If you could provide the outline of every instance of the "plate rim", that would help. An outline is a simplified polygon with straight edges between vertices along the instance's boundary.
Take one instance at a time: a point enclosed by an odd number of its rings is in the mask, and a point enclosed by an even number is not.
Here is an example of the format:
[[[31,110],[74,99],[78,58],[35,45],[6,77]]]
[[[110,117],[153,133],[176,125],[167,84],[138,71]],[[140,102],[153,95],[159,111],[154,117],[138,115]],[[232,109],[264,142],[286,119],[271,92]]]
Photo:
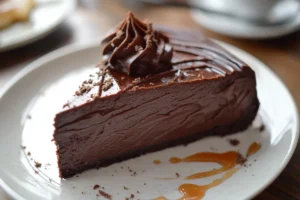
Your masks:
[[[61,18],[52,25],[36,34],[35,36],[30,36],[26,39],[19,42],[13,43],[10,44],[2,47],[0,45],[0,53],[12,50],[23,47],[34,42],[44,38],[45,37],[54,31],[57,27],[63,23],[64,19],[66,19],[72,11],[76,8],[77,4],[77,1],[75,0],[64,0],[71,6],[64,10],[64,12]]]
[[[76,52],[85,50],[99,46],[100,40],[94,40],[89,42],[83,43],[79,43],[71,44],[53,51],[35,60],[29,64],[12,77],[4,86],[0,91],[0,100],[16,83],[29,74],[33,71],[41,67],[45,66],[46,63],[53,61],[53,60]],[[300,132],[300,127],[299,115],[296,103],[290,91],[284,83],[277,74],[270,69],[267,65],[257,58],[251,54],[243,50],[228,43],[213,39],[217,43],[226,49],[228,47],[237,51],[239,51],[251,58],[261,65],[273,76],[280,82],[284,89],[289,95],[292,102],[292,106],[295,111],[296,124],[295,122],[296,129],[295,138],[290,147],[290,150],[281,166],[278,170],[267,182],[264,186],[257,190],[253,192],[254,193],[247,198],[251,199],[259,194],[274,182],[286,167],[294,153],[298,143]],[[2,188],[6,194],[15,199],[20,200],[26,200],[10,187],[0,178],[0,188]]]

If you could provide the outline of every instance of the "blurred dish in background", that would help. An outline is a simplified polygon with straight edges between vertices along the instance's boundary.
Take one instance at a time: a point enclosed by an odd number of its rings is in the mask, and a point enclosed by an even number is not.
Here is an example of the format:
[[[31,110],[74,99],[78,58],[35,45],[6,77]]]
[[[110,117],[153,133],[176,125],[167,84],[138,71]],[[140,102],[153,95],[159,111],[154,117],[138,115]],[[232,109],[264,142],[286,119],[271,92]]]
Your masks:
[[[74,0],[10,0],[0,0],[0,5],[10,1],[17,2],[15,4],[19,6],[17,14],[13,15],[17,18],[10,18],[4,19],[0,13],[1,18],[0,23],[4,27],[0,31],[0,52],[6,51],[23,46],[39,39],[49,33],[57,27],[71,11],[75,9],[76,1]],[[35,4],[34,8],[31,11],[31,5],[24,3],[27,1]],[[24,6],[21,10],[20,5]],[[11,5],[15,5],[12,2]],[[16,13],[16,10],[13,12]]]
[[[248,1],[254,4],[249,3],[244,6],[240,3],[238,3],[232,7],[240,12],[235,12],[235,16],[230,14],[224,15],[215,11],[215,10],[211,12],[197,9],[192,9],[191,14],[194,20],[202,26],[219,33],[230,36],[239,38],[256,39],[265,39],[278,37],[286,35],[296,31],[300,29],[300,2],[295,0],[285,0],[279,1],[275,0],[272,2],[276,2],[279,4],[269,5],[269,8],[264,6],[258,6],[264,3],[258,4],[259,3],[255,0],[253,1]],[[229,13],[233,12],[233,10],[230,11],[229,7],[224,5],[224,10]],[[200,1],[192,0],[194,4],[200,3]],[[237,2],[234,0],[228,0],[228,2]],[[242,15],[243,11],[248,10],[249,10]],[[256,7],[261,9],[255,9]],[[244,0],[240,2],[245,2]]]
[[[142,2],[168,6],[174,6],[185,7],[191,9],[192,16],[194,20],[203,26],[216,32],[235,37],[253,39],[262,39],[278,37],[294,32],[300,28],[300,0],[218,0],[139,0]]]
[[[15,22],[22,21],[28,21],[30,12],[34,6],[34,1],[32,0],[1,0],[0,3],[0,29],[7,28],[5,27],[9,26]]]

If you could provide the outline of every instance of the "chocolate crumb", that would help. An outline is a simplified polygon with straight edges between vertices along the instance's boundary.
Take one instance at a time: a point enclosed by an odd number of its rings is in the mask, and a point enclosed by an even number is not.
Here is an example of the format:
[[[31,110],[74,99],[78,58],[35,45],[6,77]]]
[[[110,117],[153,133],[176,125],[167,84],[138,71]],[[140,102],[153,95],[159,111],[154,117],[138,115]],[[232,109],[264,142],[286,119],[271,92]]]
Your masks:
[[[86,194],[83,192],[81,192],[81,194]]]
[[[90,74],[90,77],[94,77],[94,75],[92,74]]]
[[[185,75],[183,71],[179,69],[176,73],[175,76],[174,81],[180,81],[185,78],[186,75]]]
[[[245,163],[246,161],[247,163],[247,159],[245,158],[240,154],[238,154],[236,162],[237,164],[244,165]]]
[[[259,132],[263,132],[265,129],[265,125],[263,123],[259,128]]]
[[[131,193],[130,198],[134,198],[134,194],[132,194]]]
[[[82,94],[78,91],[76,91],[75,94],[77,96],[81,95]]]
[[[99,194],[105,198],[107,199],[111,199],[111,195],[101,190],[99,190]]]
[[[176,177],[179,178],[180,177],[179,173],[176,173]]]
[[[256,159],[254,159],[254,162],[256,162]]]
[[[87,83],[86,79],[84,82],[83,80],[83,84],[87,84]]]
[[[128,190],[128,188],[124,186],[123,187],[124,190]]]
[[[129,200],[130,199],[126,197],[125,200]]]
[[[31,156],[31,152],[28,152],[27,155],[30,156]]]
[[[141,192],[137,191],[138,194]]]
[[[99,194],[96,194],[97,197],[99,197]]]
[[[136,78],[131,82],[135,84],[136,84],[141,82],[141,78],[139,77],[137,78]]]
[[[146,183],[143,184],[146,185]]]
[[[112,78],[108,78],[110,79],[105,80],[102,86],[102,90],[105,91],[106,91],[112,87],[113,83],[113,82]]]
[[[43,165],[42,164],[36,161],[34,161],[35,165],[35,167],[39,168]]]
[[[39,174],[40,173],[36,170],[34,170],[35,174]]]
[[[137,175],[136,171],[135,170],[131,176],[133,176]]]
[[[94,190],[98,189],[100,186],[97,184],[96,183],[93,187]]]
[[[21,147],[24,151],[26,148],[26,146],[22,146],[21,144]]]
[[[236,139],[230,139],[228,140],[231,145],[234,146],[238,146],[240,143],[240,141]]]
[[[93,82],[92,78],[91,80],[90,78],[88,81],[89,84],[92,84]]]
[[[63,108],[68,107],[70,107],[70,103],[68,101],[67,103],[63,105]]]

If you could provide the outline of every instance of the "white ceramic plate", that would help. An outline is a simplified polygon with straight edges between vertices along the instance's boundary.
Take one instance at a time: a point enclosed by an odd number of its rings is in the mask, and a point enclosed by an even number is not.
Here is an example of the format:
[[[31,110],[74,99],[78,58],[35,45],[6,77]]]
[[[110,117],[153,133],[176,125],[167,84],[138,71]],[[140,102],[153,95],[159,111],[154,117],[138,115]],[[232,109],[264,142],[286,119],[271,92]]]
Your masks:
[[[219,175],[212,177],[188,181],[181,178],[174,180],[159,180],[155,178],[164,177],[173,177],[177,171],[182,177],[193,172],[209,170],[218,166],[214,163],[197,163],[169,164],[168,159],[172,156],[183,157],[197,152],[212,151],[222,152],[232,150],[239,150],[244,156],[251,142],[258,141],[262,144],[262,149],[248,159],[248,168],[243,167],[230,178],[218,186],[209,190],[203,199],[225,200],[229,199],[234,200],[248,199],[259,193],[277,177],[287,164],[293,153],[297,143],[299,125],[296,106],[290,94],[283,84],[264,64],[245,52],[227,44],[221,43],[224,47],[239,57],[255,69],[258,84],[257,88],[261,105],[258,116],[253,126],[244,132],[223,138],[211,137],[193,143],[187,146],[179,146],[154,153],[96,170],[90,170],[67,180],[60,180],[58,176],[55,151],[55,145],[51,142],[53,131],[53,119],[56,113],[73,93],[94,67],[100,57],[98,41],[85,46],[71,46],[52,53],[36,61],[22,71],[7,85],[3,89],[0,95],[0,184],[14,199],[73,199],[102,199],[96,196],[97,192],[91,188],[96,184],[104,186],[106,192],[113,195],[113,199],[123,199],[133,193],[136,199],[152,199],[162,195],[170,199],[178,199],[181,195],[176,189],[180,184],[188,182],[204,185],[221,176]],[[228,138],[236,138],[240,140],[240,146],[234,147],[228,143]],[[260,133],[257,128],[261,123],[265,124],[266,130]],[[38,169],[34,167],[34,160],[42,163],[42,167]],[[162,165],[155,165],[151,162],[156,159],[162,160]],[[137,176],[132,176],[127,167],[137,172]],[[26,149],[19,148],[25,144]],[[31,157],[26,154],[31,151]],[[125,190],[123,185],[130,189]]]
[[[27,22],[22,22],[16,23],[0,31],[0,52],[5,51],[23,46],[39,39],[46,35],[56,28],[73,9],[75,8],[76,2],[75,0],[36,0],[36,5],[33,9]]]
[[[239,38],[254,39],[263,39],[274,38],[286,35],[294,32],[300,29],[300,11],[294,18],[290,20],[285,23],[274,25],[264,25],[266,26],[252,24],[230,17],[215,15],[211,13],[207,13],[196,10],[191,10],[191,15],[196,22],[210,30],[226,35],[233,37]]]

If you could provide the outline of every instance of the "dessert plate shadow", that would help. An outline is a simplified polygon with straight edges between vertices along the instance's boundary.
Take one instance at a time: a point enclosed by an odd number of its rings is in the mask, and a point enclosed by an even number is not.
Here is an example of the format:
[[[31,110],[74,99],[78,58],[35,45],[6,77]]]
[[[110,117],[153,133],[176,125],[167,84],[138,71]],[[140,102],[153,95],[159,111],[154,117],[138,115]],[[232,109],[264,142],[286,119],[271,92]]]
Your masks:
[[[258,94],[261,105],[258,115],[252,126],[247,131],[224,137],[210,137],[197,141],[186,146],[180,146],[149,154],[120,163],[115,164],[105,168],[90,170],[66,180],[61,180],[58,176],[57,160],[55,152],[56,148],[51,138],[54,130],[53,120],[56,113],[78,87],[85,78],[99,61],[99,41],[91,44],[71,46],[56,51],[39,59],[24,69],[7,84],[0,92],[0,185],[13,199],[79,199],[106,199],[99,193],[99,189],[112,196],[112,199],[124,199],[134,194],[134,199],[154,199],[161,196],[171,199],[179,199],[181,195],[177,189],[181,184],[190,183],[201,185],[206,185],[221,177],[222,174],[194,180],[185,180],[184,177],[193,173],[207,171],[219,166],[215,163],[183,163],[173,164],[169,162],[170,157],[183,157],[200,152],[211,152],[220,153],[228,151],[237,151],[246,156],[248,147],[254,142],[261,143],[261,149],[255,154],[228,179],[217,186],[208,190],[203,199],[225,200],[229,199],[236,200],[252,198],[264,189],[277,177],[287,164],[295,149],[299,134],[298,130],[299,126],[298,115],[294,101],[287,89],[279,79],[266,65],[247,53],[230,45],[219,42],[223,47],[237,56],[251,66],[256,73]],[[231,145],[229,139],[235,139],[239,141],[238,145]],[[157,165],[152,162],[158,159],[162,163]],[[96,190],[92,189],[96,186]]]

